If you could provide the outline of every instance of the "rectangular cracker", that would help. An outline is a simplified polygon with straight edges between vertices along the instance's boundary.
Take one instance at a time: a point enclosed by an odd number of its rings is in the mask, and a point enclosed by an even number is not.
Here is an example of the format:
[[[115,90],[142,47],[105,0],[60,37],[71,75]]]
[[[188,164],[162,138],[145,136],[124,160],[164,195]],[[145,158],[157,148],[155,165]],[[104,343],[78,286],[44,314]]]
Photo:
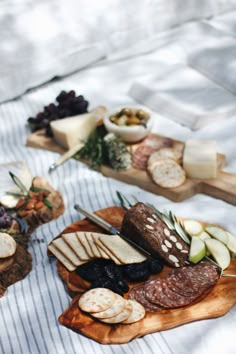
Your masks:
[[[102,242],[104,246],[109,249],[112,254],[123,264],[127,264],[136,263],[142,262],[147,259],[142,253],[137,250],[131,245],[120,237],[111,235],[107,238],[103,237],[98,239]]]
[[[53,244],[52,242],[48,247],[48,248],[53,255],[68,269],[66,270],[73,271],[77,268],[70,262],[70,260],[65,257]]]
[[[100,250],[106,255],[106,259],[110,259],[114,261],[116,264],[120,265],[122,264],[118,258],[111,252],[110,251],[101,241],[102,240],[98,239],[95,241]]]
[[[84,261],[82,261],[76,254],[70,246],[66,243],[62,237],[55,239],[52,243],[66,258],[70,260],[70,262],[76,266],[77,267],[82,264],[86,262]]]
[[[76,235],[84,248],[90,259],[94,258],[94,256],[91,248],[89,243],[88,242],[85,236],[85,232],[76,232]]]
[[[95,238],[97,234],[96,233],[88,232],[83,233],[85,234],[85,238],[87,239],[87,243],[88,242],[94,257],[95,258],[101,258],[101,254],[96,244],[95,243],[94,238]]]
[[[90,258],[84,247],[82,245],[76,234],[77,233],[70,233],[66,234],[62,234],[62,237],[65,241],[73,250],[76,254],[82,261],[86,261],[90,260]]]

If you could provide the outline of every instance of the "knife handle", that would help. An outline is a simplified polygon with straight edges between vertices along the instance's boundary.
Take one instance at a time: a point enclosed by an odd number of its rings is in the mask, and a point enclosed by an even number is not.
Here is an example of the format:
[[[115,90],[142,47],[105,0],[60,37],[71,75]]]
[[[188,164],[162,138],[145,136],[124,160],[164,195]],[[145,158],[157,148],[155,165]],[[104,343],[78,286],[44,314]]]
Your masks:
[[[55,162],[50,166],[49,171],[50,172],[54,170],[56,168],[61,165],[69,159],[79,151],[79,150],[85,145],[81,142],[71,148],[57,159],[56,162]]]

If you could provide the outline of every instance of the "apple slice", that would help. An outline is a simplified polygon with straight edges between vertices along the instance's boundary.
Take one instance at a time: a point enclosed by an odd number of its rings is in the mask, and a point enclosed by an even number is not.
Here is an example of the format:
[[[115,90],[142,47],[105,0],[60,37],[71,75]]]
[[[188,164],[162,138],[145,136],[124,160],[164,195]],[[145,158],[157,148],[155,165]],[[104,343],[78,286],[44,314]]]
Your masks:
[[[189,260],[193,263],[197,263],[205,257],[206,253],[206,247],[204,241],[198,237],[194,236],[191,239],[190,249],[189,254]]]
[[[230,251],[234,254],[236,254],[236,236],[232,235],[231,233],[227,232],[228,238],[227,246]]]
[[[206,239],[205,242],[206,245],[208,250],[215,260],[223,270],[227,268],[229,266],[231,258],[230,257],[230,253],[227,247],[220,241],[216,239],[210,238],[212,239]]]
[[[205,231],[208,233],[214,238],[218,240],[226,245],[227,245],[228,241],[228,236],[226,231],[219,227],[214,225],[208,225],[205,227]]]
[[[203,230],[203,227],[201,223],[197,221],[193,220],[185,220],[183,224],[186,231],[190,236],[196,236],[200,234]]]
[[[200,233],[198,237],[202,240],[205,241],[203,240],[209,239],[212,237],[206,232],[204,231]]]

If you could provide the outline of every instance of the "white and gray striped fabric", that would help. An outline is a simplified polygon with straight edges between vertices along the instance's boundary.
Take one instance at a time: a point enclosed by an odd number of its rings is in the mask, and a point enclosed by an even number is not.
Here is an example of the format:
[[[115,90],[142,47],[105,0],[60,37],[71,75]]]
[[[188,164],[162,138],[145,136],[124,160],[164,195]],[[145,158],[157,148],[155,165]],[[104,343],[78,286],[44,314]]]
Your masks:
[[[195,354],[199,353],[230,354],[235,353],[235,340],[236,306],[223,317],[195,322],[164,331],[147,335],[122,345],[102,345],[59,325],[57,318],[69,305],[71,301],[57,273],[54,260],[47,257],[47,244],[68,225],[82,217],[73,209],[74,203],[80,203],[87,209],[93,211],[106,207],[119,204],[116,195],[116,190],[120,190],[129,197],[136,196],[139,200],[153,203],[161,210],[171,210],[178,215],[219,223],[235,234],[235,207],[222,201],[203,195],[198,195],[180,203],[174,203],[162,197],[144,191],[135,186],[125,184],[105,177],[79,162],[71,160],[49,175],[48,168],[58,156],[54,153],[37,149],[27,148],[25,144],[29,131],[26,124],[27,117],[35,115],[45,105],[52,101],[62,89],[68,90],[73,89],[79,94],[83,94],[91,102],[90,108],[103,103],[109,110],[117,106],[135,104],[127,93],[131,85],[137,77],[161,70],[161,62],[171,58],[176,62],[183,62],[183,52],[158,49],[154,50],[153,43],[150,43],[152,51],[143,55],[121,61],[108,61],[73,74],[61,80],[55,81],[33,90],[18,99],[0,104],[0,163],[22,160],[26,161],[34,175],[45,176],[64,196],[66,207],[65,213],[56,220],[38,228],[32,235],[29,249],[33,257],[33,270],[25,279],[9,287],[6,296],[0,299],[0,353],[7,354],[119,354]],[[154,132],[185,141],[189,138],[216,139],[219,152],[226,154],[227,158],[226,170],[236,174],[236,145],[235,141],[236,123],[236,116],[224,122],[193,132],[182,126],[155,113]],[[199,42],[203,35],[199,30],[200,37],[196,37],[197,30],[194,39]],[[190,40],[188,49],[193,45]]]

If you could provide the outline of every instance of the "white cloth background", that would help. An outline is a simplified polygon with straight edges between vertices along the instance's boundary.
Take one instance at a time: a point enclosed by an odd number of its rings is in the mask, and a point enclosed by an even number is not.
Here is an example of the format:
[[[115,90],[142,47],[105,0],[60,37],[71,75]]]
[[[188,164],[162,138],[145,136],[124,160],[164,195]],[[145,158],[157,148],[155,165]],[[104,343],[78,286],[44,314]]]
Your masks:
[[[39,228],[32,236],[30,248],[33,258],[33,270],[24,280],[9,287],[7,295],[0,299],[1,328],[0,333],[0,353],[9,354],[86,354],[134,353],[145,354],[210,354],[233,354],[235,350],[235,339],[236,306],[223,317],[191,323],[177,328],[148,335],[123,345],[101,345],[58,324],[57,318],[69,305],[70,299],[57,273],[54,260],[49,260],[46,253],[47,244],[68,225],[82,217],[74,211],[73,206],[76,202],[80,202],[87,209],[92,211],[113,205],[119,205],[115,191],[120,190],[128,196],[135,195],[139,200],[153,203],[161,210],[172,210],[176,215],[194,218],[220,224],[236,235],[235,207],[222,201],[203,195],[197,195],[180,203],[174,203],[162,197],[144,191],[135,186],[128,185],[105,177],[87,167],[82,163],[71,160],[48,176],[48,168],[58,156],[54,153],[25,147],[25,142],[29,131],[26,125],[27,118],[36,114],[43,106],[52,101],[61,90],[75,89],[78,94],[83,94],[90,102],[90,108],[103,104],[112,109],[117,106],[136,104],[128,94],[130,88],[137,78],[152,73],[158,73],[165,64],[186,63],[189,52],[213,33],[217,33],[219,46],[226,33],[234,28],[234,24],[227,28],[227,15],[219,17],[220,21],[225,22],[225,30],[221,31],[211,24],[211,20],[203,24],[195,22],[176,28],[165,34],[145,40],[139,46],[134,44],[135,52],[141,54],[134,56],[132,50],[117,50],[117,56],[113,55],[87,68],[37,88],[19,98],[0,104],[0,163],[26,159],[34,175],[44,176],[63,193],[66,205],[66,211],[60,218]],[[226,170],[236,174],[236,146],[235,142],[236,116],[219,124],[215,124],[194,132],[153,111],[155,117],[154,132],[184,141],[190,138],[217,139],[217,150],[227,156]],[[33,83],[38,85],[41,76],[34,73],[39,72],[40,65],[36,70],[28,70],[28,74],[14,88],[13,81],[9,80],[9,86],[5,83],[9,97],[21,93]],[[13,12],[33,3],[19,0],[0,4],[1,8]],[[16,60],[20,73],[27,57],[18,56],[11,58],[12,68],[9,62],[9,72],[14,69]],[[236,2],[212,2],[215,13],[226,3],[232,7]],[[51,66],[51,77],[60,74],[57,66],[57,74]],[[1,68],[6,67],[7,57],[1,62]],[[63,66],[59,56],[54,61]],[[45,1],[40,3],[46,7],[51,3]],[[4,87],[1,80],[1,96]],[[119,60],[119,51],[124,60]],[[50,74],[49,66],[44,71]],[[127,9],[134,9],[130,3]],[[214,24],[219,19],[214,17]],[[156,2],[149,1],[150,6]],[[9,3],[14,4],[11,10]],[[9,50],[14,50],[10,45]],[[66,27],[60,26],[61,30]]]

